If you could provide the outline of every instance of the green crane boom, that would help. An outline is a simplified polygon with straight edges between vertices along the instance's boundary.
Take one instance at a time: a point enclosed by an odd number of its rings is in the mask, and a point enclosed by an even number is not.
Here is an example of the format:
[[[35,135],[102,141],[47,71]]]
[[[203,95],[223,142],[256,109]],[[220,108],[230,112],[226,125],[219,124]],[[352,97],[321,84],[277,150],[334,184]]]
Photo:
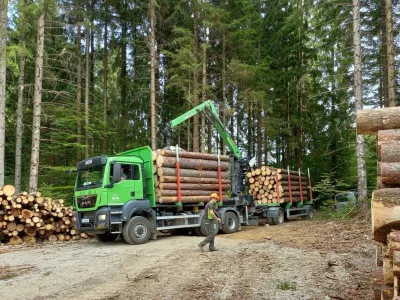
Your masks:
[[[203,112],[209,121],[214,125],[224,142],[232,153],[239,159],[241,158],[241,152],[232,139],[228,130],[224,125],[218,116],[216,108],[211,100],[208,100],[199,105],[187,112],[181,115],[170,122],[171,129],[173,128],[190,118],[199,113]]]

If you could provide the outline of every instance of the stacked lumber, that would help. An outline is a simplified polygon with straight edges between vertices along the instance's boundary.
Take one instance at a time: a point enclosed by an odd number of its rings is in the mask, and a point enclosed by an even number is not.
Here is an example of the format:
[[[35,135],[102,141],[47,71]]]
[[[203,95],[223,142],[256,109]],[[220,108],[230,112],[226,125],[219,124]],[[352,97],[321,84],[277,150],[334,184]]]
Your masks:
[[[283,203],[292,201],[293,202],[306,201],[308,198],[308,192],[307,179],[304,173],[299,173],[295,171],[288,171],[267,166],[263,166],[247,173],[248,183],[248,193],[253,195],[256,204]]]
[[[64,206],[64,200],[56,200],[42,196],[40,192],[29,194],[26,192],[17,193],[13,185],[5,185],[0,190],[0,241],[15,245],[24,243],[33,244],[46,240],[52,242],[59,240],[64,241],[74,240],[89,237],[84,233],[80,233],[75,229],[73,219],[73,211],[71,207]]]
[[[399,294],[400,258],[400,230],[400,211],[400,120],[399,116],[400,112],[400,107],[391,107],[379,109],[363,110],[357,112],[357,134],[377,134],[377,186],[372,197],[371,213],[372,227],[374,240],[378,242],[377,249],[377,265],[382,267],[378,273],[374,275],[374,283],[375,299],[397,299]]]
[[[176,151],[167,149],[153,150],[153,165],[156,193],[157,193],[156,202],[165,204],[178,202],[178,177],[181,193],[181,203],[193,203],[208,202],[210,199],[210,194],[214,192],[219,194],[218,163],[218,155],[214,154],[184,151],[180,149],[178,150],[179,156],[180,176],[178,176],[177,167]],[[228,191],[230,191],[229,166],[230,168],[229,157],[225,155],[220,155],[221,179],[221,185],[223,201],[229,200]]]

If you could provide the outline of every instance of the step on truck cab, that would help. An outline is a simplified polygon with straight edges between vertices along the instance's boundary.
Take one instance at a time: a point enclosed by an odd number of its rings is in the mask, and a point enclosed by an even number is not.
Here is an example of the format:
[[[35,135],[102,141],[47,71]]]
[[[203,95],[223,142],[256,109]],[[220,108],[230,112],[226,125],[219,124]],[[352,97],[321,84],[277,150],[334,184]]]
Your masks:
[[[128,244],[141,244],[146,242],[150,239],[156,239],[158,231],[171,230],[176,232],[185,233],[191,230],[197,235],[207,235],[207,230],[203,223],[203,203],[189,204],[162,204],[156,203],[156,194],[154,182],[154,173],[151,148],[147,146],[126,151],[114,156],[99,156],[83,160],[78,164],[74,198],[75,217],[77,229],[95,236],[99,240],[104,242],[113,241],[121,235]],[[241,224],[249,225],[249,207],[253,204],[251,196],[234,195],[229,201],[221,203],[218,212],[222,221],[221,228],[224,233],[231,233],[241,229]],[[237,166],[237,160],[232,160]]]

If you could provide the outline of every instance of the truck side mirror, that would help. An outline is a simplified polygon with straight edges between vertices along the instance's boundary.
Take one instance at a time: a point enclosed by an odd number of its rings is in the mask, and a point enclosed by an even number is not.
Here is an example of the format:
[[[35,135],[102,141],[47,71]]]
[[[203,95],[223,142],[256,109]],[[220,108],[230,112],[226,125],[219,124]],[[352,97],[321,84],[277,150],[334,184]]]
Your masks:
[[[113,174],[111,180],[112,183],[116,183],[121,181],[121,165],[116,163],[113,166]]]

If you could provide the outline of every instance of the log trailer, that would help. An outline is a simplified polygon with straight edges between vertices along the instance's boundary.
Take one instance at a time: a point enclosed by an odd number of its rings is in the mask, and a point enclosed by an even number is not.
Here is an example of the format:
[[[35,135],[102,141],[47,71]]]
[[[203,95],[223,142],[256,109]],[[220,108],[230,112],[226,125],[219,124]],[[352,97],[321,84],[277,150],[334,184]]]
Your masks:
[[[170,231],[185,233],[191,230],[196,234],[203,236],[209,234],[203,222],[204,218],[204,203],[185,203],[179,200],[175,203],[157,203],[154,180],[153,151],[147,146],[130,150],[111,156],[99,156],[86,159],[78,163],[74,195],[74,204],[76,225],[79,230],[95,236],[99,240],[104,242],[113,241],[121,235],[128,244],[142,244],[157,237],[157,231]],[[222,138],[233,154],[230,159],[230,179],[231,187],[229,201],[219,201],[218,214],[222,221],[219,228],[225,233],[231,233],[241,230],[241,226],[254,224],[249,215],[249,210],[254,208],[252,195],[244,195],[246,173],[248,169],[248,160],[241,158],[240,152],[229,135],[228,131],[218,117],[215,107],[210,100],[171,121],[169,125],[170,130],[197,113],[203,112],[214,125]],[[121,171],[130,173],[129,179],[121,181]],[[179,152],[176,146],[177,171],[179,169]],[[221,172],[219,167],[219,192],[221,197]],[[180,177],[177,173],[178,198],[181,192],[179,188]]]

